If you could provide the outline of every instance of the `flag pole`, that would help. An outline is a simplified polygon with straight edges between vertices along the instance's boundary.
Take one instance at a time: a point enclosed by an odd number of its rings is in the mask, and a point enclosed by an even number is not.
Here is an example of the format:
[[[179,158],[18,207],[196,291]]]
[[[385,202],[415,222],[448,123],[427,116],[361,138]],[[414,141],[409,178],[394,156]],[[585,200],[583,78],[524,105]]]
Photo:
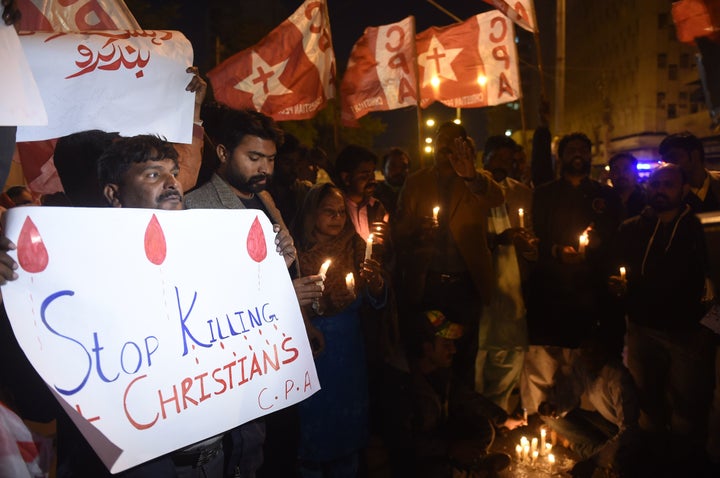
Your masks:
[[[429,3],[438,9],[458,22],[462,22],[462,19],[455,15],[454,14],[435,2],[434,0],[427,0],[428,4]]]
[[[548,101],[547,94],[545,85],[544,68],[542,58],[542,53],[539,32],[539,27],[535,10],[534,4],[532,10],[533,19],[533,23],[534,27],[533,34],[537,57],[537,65],[540,78],[541,97],[543,101]]]
[[[416,39],[416,32],[415,17],[411,15],[410,19],[411,38],[413,38],[412,45],[412,58],[414,58],[413,65],[415,78],[416,98],[417,133],[418,137],[418,161],[420,168],[424,167],[423,152],[423,141],[422,134],[423,120],[420,102],[420,86],[419,71],[417,57],[417,51],[415,37]]]

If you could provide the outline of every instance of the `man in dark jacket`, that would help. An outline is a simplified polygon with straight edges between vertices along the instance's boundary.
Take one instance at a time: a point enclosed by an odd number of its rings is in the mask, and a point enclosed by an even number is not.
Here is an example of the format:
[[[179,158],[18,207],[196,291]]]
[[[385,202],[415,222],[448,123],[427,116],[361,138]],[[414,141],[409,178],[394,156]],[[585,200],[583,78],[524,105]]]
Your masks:
[[[678,165],[668,164],[654,171],[648,182],[649,206],[642,214],[626,221],[619,229],[617,240],[616,264],[625,268],[627,278],[613,277],[610,282],[620,294],[626,291],[627,333],[627,365],[638,386],[641,409],[641,428],[656,433],[669,431],[674,444],[674,456],[689,463],[697,462],[690,455],[702,451],[707,431],[707,417],[713,382],[713,350],[711,332],[698,323],[705,313],[703,300],[707,261],[703,230],[700,222],[683,199],[689,188],[682,170]]]

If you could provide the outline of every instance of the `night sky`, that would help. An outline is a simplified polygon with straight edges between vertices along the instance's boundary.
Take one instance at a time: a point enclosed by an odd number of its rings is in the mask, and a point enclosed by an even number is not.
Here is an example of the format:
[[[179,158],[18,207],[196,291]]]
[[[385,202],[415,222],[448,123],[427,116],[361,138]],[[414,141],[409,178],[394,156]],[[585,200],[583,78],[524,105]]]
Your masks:
[[[455,20],[425,0],[327,0],[338,71],[342,75],[353,45],[361,36],[366,27],[384,25],[398,21],[410,15],[415,16],[417,33],[433,26],[451,25]],[[400,146],[410,151],[415,161],[417,156],[417,113],[413,107],[389,112],[370,113],[388,124],[388,131],[376,140],[375,149],[379,152],[391,146]],[[209,45],[207,35],[198,21],[206,4],[195,0],[182,0],[184,14],[182,24],[178,27],[193,43],[196,55],[196,65],[213,64],[212,52],[214,45]],[[497,134],[505,129],[503,125],[488,125],[487,108],[462,110],[463,122],[481,148],[488,134]],[[253,12],[267,20],[263,15],[265,10],[272,10],[278,16],[276,26],[302,4],[302,0],[235,0],[253,7]],[[435,0],[435,2],[463,20],[493,8],[481,0]],[[455,110],[436,103],[422,112],[426,117],[432,116],[442,122],[455,118]],[[423,137],[432,132],[423,130]],[[493,126],[495,131],[489,131]]]

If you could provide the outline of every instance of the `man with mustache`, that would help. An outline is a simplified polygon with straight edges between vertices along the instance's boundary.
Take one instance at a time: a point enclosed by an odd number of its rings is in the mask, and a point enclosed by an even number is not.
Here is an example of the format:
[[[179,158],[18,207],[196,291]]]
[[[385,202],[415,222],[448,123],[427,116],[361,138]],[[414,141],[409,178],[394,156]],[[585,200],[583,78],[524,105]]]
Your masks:
[[[653,172],[648,181],[649,206],[639,215],[624,222],[618,232],[614,265],[626,267],[626,278],[610,277],[611,285],[617,293],[625,295],[628,323],[626,340],[627,350],[627,365],[638,386],[641,412],[640,426],[664,443],[673,443],[671,466],[679,467],[673,475],[704,476],[699,473],[705,463],[702,456],[707,431],[707,415],[712,394],[714,349],[712,333],[698,322],[706,314],[703,301],[707,261],[704,233],[700,222],[684,199],[690,187],[680,165],[665,164]],[[697,466],[697,475],[689,466]]]
[[[530,414],[535,413],[539,404],[546,399],[544,389],[552,385],[555,372],[571,362],[578,346],[582,341],[600,332],[597,325],[612,321],[621,322],[621,318],[604,309],[611,303],[604,283],[609,271],[605,271],[608,248],[620,221],[621,205],[619,196],[609,187],[590,178],[592,158],[592,143],[584,133],[573,133],[562,137],[558,149],[558,158],[561,164],[561,174],[559,178],[539,186],[534,190],[532,225],[538,240],[538,260],[528,284],[527,315],[529,346],[521,379],[521,396],[523,404]],[[622,334],[606,339],[619,349],[622,339]],[[587,237],[586,245],[580,246],[580,236]],[[614,330],[610,327],[601,330]]]
[[[266,190],[273,174],[278,147],[283,144],[284,134],[272,118],[252,110],[235,110],[219,106],[205,117],[205,128],[215,145],[215,151],[220,164],[209,181],[185,196],[185,207],[189,209],[254,209],[262,211],[270,220],[278,234],[276,238],[277,250],[285,259],[286,264],[295,276],[300,269],[294,265],[297,256],[293,240],[270,193]],[[233,461],[235,461],[236,477],[255,477],[256,472],[262,476],[291,476],[295,461],[298,438],[298,420],[294,406],[244,424],[232,434]],[[323,335],[307,320],[305,324],[311,342],[321,349],[323,345]],[[322,281],[318,275],[295,279],[309,288],[315,286],[315,281]],[[297,289],[299,299],[303,294]]]

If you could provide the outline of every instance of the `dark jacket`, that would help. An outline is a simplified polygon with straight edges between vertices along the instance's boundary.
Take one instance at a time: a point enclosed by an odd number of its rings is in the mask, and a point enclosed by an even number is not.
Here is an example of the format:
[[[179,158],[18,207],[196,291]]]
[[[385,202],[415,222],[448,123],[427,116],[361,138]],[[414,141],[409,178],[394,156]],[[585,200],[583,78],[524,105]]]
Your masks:
[[[625,221],[618,230],[614,264],[626,266],[627,271],[627,314],[630,322],[660,330],[686,330],[695,327],[704,314],[703,298],[706,270],[706,246],[701,223],[688,206],[684,207],[672,222],[664,225],[659,222],[652,209],[648,208],[640,215]]]

